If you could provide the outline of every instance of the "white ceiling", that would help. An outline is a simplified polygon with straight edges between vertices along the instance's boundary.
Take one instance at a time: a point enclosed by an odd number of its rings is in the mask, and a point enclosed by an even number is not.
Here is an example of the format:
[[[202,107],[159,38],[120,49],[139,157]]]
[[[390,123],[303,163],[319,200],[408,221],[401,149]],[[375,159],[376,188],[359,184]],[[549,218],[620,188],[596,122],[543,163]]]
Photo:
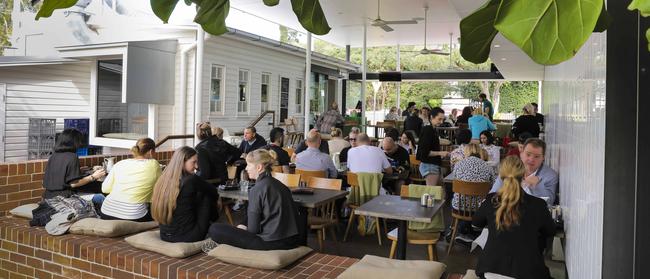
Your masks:
[[[422,45],[424,38],[424,21],[410,25],[390,25],[395,30],[387,33],[377,27],[370,26],[369,21],[377,17],[377,0],[320,0],[326,17],[332,29],[329,34],[318,37],[340,46],[349,45],[356,47],[362,46],[363,38],[363,21],[367,19],[367,46]],[[416,17],[424,18],[424,7],[428,5],[427,45],[449,44],[449,33],[453,33],[453,39],[455,44],[459,36],[459,23],[462,17],[466,16],[481,6],[486,1],[478,0],[381,0],[380,16],[384,20],[404,20]],[[533,62],[528,56],[502,36],[498,35],[494,41],[490,56],[505,78],[512,80],[543,80],[544,67]],[[281,0],[279,5],[274,7],[266,7],[261,0],[231,0],[231,6],[244,11],[297,30],[304,31],[293,12],[289,0]]]

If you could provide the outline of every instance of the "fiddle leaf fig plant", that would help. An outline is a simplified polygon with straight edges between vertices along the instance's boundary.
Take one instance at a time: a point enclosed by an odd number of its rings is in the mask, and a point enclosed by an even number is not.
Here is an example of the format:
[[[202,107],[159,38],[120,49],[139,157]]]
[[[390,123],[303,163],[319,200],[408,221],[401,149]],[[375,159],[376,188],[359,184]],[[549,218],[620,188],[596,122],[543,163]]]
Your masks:
[[[536,63],[544,65],[551,65],[560,63],[573,57],[593,32],[601,32],[606,30],[610,20],[603,0],[579,0],[569,1],[547,0],[489,0],[488,3],[460,21],[461,39],[460,52],[464,59],[474,63],[482,63],[486,61],[489,55],[491,44],[496,34],[500,33],[507,39],[519,47]]]
[[[230,0],[182,0],[187,5],[195,4],[197,12],[194,22],[200,24],[205,31],[213,35],[220,35],[228,32],[225,21],[229,13],[230,5]],[[326,19],[319,0],[291,0],[293,10],[302,26],[308,31],[317,35],[326,35],[331,29]],[[179,0],[150,0],[151,7],[155,15],[165,23],[167,23]],[[55,9],[65,9],[74,6],[78,0],[44,0],[43,3],[36,16],[36,20],[42,17],[50,17]],[[266,6],[274,6],[278,5],[280,0],[262,0]]]
[[[650,16],[650,0],[635,0],[631,2],[631,3],[628,7],[629,10],[638,10],[641,15],[645,17],[646,17]],[[650,29],[647,29],[645,35],[646,35],[646,39],[648,43],[648,51],[650,51]]]

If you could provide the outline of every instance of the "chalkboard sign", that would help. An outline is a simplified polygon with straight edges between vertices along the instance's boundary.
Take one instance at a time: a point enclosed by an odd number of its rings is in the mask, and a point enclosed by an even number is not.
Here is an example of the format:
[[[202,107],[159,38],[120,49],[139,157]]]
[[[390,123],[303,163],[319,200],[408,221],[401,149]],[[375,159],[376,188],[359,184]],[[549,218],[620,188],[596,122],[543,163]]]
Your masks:
[[[288,117],[289,94],[289,89],[290,81],[288,78],[281,77],[280,88],[280,117],[279,121],[282,122]]]

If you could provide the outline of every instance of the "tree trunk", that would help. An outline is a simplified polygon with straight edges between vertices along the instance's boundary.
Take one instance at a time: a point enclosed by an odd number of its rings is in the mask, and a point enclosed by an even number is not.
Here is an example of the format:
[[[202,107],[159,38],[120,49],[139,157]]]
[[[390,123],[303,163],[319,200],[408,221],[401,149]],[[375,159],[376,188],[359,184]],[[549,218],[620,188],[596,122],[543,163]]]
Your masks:
[[[505,82],[501,81],[497,81],[495,85],[494,90],[492,94],[492,100],[494,112],[494,115],[499,112],[500,96],[500,88],[503,84]]]

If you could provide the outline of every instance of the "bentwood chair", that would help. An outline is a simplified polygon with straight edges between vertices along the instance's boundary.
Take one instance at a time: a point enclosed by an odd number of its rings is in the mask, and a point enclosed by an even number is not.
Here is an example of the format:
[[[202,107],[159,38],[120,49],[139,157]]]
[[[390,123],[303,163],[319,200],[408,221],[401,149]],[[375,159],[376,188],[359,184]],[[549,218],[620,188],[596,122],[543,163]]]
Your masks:
[[[360,208],[361,204],[355,204],[354,201],[348,200],[347,206],[350,208],[350,215],[344,236],[344,243],[346,240],[353,223],[356,216],[354,212],[356,208]],[[351,191],[359,191],[360,186],[357,174],[352,172],[347,172],[347,182],[351,189]],[[381,247],[382,242],[381,241],[381,228],[379,218],[375,217],[377,235],[378,239],[378,243]],[[386,227],[386,223],[384,219],[384,227]],[[381,188],[381,185],[376,186]],[[356,190],[351,188],[355,188],[356,186]],[[366,217],[369,218],[371,217]]]
[[[492,185],[488,182],[472,182],[457,180],[453,180],[452,185],[452,192],[458,194],[459,198],[458,205],[458,209],[454,209],[452,205],[451,214],[453,221],[452,234],[447,253],[448,256],[453,246],[457,231],[457,228],[459,220],[467,221],[471,221],[474,214],[479,208],[479,202],[472,202],[477,199],[482,200],[486,197],[490,190]]]
[[[334,229],[337,227],[338,223],[336,208],[336,201],[332,201],[317,208],[309,215],[308,222],[310,229],[317,231],[318,242],[320,251],[323,251],[323,241],[325,238],[325,230],[329,229],[332,239],[336,242],[336,234]],[[334,190],[341,190],[342,183],[342,179],[334,179],[310,177],[306,185],[311,188]]]
[[[300,182],[301,176],[300,174],[288,174],[280,172],[277,172],[273,171],[272,174],[273,177],[281,182],[288,187],[293,188],[298,187]]]
[[[295,174],[300,174],[301,176],[301,181],[303,181],[306,183],[308,182],[311,177],[326,178],[327,178],[327,174],[326,171],[311,171],[299,169],[295,169]]]
[[[426,181],[419,171],[420,161],[416,159],[416,155],[409,155],[410,165],[410,174],[409,178],[413,184],[420,184],[425,185]]]

